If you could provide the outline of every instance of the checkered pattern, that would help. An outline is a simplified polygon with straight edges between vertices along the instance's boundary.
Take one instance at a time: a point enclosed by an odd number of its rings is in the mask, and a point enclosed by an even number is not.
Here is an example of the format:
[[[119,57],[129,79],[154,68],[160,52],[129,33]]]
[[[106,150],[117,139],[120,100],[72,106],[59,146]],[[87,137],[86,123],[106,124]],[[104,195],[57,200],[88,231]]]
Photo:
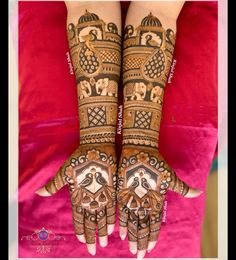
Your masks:
[[[120,65],[120,54],[118,52],[102,51],[100,52],[100,56],[103,62],[107,62],[111,63],[110,62]]]
[[[88,108],[88,114],[89,126],[100,126],[106,124],[106,110],[105,106],[97,106],[99,107],[94,107]]]
[[[140,68],[141,64],[144,62],[144,58],[138,57],[132,57],[128,56],[128,57],[124,59],[124,63],[123,66],[125,71],[131,69],[135,69],[136,67],[136,69]]]
[[[150,128],[151,118],[152,113],[147,111],[136,111],[135,116],[135,122],[134,127],[139,128],[145,129],[149,129]]]
[[[158,52],[154,55],[152,57],[145,65],[144,71],[145,75],[152,79],[159,78],[162,74],[162,73],[165,69],[165,56],[163,51],[162,50],[158,50]]]

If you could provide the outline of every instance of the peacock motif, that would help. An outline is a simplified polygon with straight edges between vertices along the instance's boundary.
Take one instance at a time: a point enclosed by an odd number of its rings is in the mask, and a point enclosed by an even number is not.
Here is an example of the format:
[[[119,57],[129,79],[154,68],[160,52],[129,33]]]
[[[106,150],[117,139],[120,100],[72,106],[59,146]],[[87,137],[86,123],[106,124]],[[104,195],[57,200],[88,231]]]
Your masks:
[[[94,159],[99,160],[100,156],[102,156],[106,159],[107,158],[105,154],[100,154],[100,152],[96,150],[91,150],[93,151],[88,151],[87,156],[85,160],[81,166],[80,162],[82,157],[76,159],[74,158],[70,166],[67,167],[65,173],[67,182],[71,188],[71,200],[73,205],[81,205],[85,209],[92,211],[99,210],[104,207],[109,203],[115,201],[115,190],[114,186],[110,185],[111,180],[110,179],[109,168],[107,168],[107,164],[93,161]],[[111,157],[110,164],[112,166],[114,162]]]

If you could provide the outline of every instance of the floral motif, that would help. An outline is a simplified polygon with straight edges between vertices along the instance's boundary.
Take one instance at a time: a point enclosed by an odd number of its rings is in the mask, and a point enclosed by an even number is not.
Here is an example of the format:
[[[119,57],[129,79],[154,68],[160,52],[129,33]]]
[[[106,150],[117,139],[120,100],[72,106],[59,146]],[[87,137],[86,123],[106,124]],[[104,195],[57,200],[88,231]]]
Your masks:
[[[148,162],[149,161],[149,157],[148,153],[140,152],[137,156],[137,160],[140,162]]]
[[[169,187],[170,183],[172,179],[171,178],[171,172],[167,171],[169,170],[164,170],[161,174],[160,176],[161,180],[160,190],[160,194],[164,194],[163,195],[167,192],[167,190]]]
[[[72,179],[73,175],[73,167],[74,166],[70,165],[66,168],[66,176],[71,177]]]
[[[95,149],[92,150],[87,152],[87,159],[90,160],[99,160],[100,155],[99,157],[99,151],[95,150]]]
[[[160,176],[160,177],[163,183],[164,182],[170,182],[171,180],[171,172],[167,171],[169,170],[164,170],[164,171]]]

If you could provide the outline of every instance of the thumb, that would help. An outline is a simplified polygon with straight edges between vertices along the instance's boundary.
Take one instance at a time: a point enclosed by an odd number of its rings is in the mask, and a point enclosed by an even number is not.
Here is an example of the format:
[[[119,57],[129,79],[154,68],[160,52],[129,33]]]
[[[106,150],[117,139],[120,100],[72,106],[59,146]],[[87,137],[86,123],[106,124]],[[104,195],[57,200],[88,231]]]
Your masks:
[[[199,189],[195,189],[191,187],[188,185],[177,176],[175,172],[172,172],[171,179],[172,179],[170,183],[169,189],[187,198],[193,198],[197,197],[203,193],[203,191]]]
[[[44,186],[36,191],[35,193],[39,195],[44,197],[51,196],[57,192],[59,190],[65,185],[67,184],[66,179],[65,181],[64,170],[63,172],[64,167],[61,167],[60,169],[52,180],[50,181]]]

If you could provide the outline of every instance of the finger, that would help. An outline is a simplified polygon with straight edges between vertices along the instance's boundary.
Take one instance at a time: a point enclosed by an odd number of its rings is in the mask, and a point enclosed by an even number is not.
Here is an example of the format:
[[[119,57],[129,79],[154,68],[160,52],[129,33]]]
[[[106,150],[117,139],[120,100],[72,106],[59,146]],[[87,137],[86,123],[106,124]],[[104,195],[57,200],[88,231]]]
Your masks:
[[[107,221],[107,230],[109,236],[114,230],[115,222],[115,218],[116,208],[115,203],[112,203],[108,205],[106,209]]]
[[[107,231],[108,235],[111,235],[112,234],[114,230],[115,224],[107,224]]]
[[[75,230],[76,235],[79,241],[83,243],[87,242],[86,241],[84,233],[84,211],[82,207],[78,206],[73,206],[73,222]]]
[[[101,247],[103,247],[107,246],[108,239],[107,238],[107,230],[106,213],[106,208],[104,208],[97,212],[97,219],[98,233],[99,243]]]
[[[187,198],[193,198],[197,197],[201,194],[204,192],[198,189],[195,189],[190,187],[178,177],[175,173],[176,172],[172,172],[171,175],[171,179],[169,189]]]
[[[136,242],[132,241],[128,241],[129,249],[131,253],[135,255],[137,252],[137,240]]]
[[[187,198],[194,198],[199,196],[204,192],[202,190],[196,189],[190,187],[186,195],[184,196]]]
[[[46,196],[50,196],[54,194],[59,190],[65,185],[68,183],[65,180],[64,170],[64,166],[62,166],[53,179],[46,184],[45,186],[36,191],[36,194],[46,197]]]
[[[142,259],[144,256],[145,255],[148,243],[149,235],[149,224],[150,226],[149,219],[149,215],[148,210],[147,210],[142,207],[138,209],[138,218],[139,216],[138,223],[138,236],[137,247],[138,251],[137,256],[138,259]]]
[[[154,248],[157,242],[158,241],[149,241],[148,244],[147,248],[147,252],[150,253]]]
[[[96,244],[87,244],[87,249],[88,251],[91,255],[95,255],[96,253]]]
[[[96,241],[95,237],[96,233],[96,217],[95,213],[91,213],[86,210],[83,211],[85,212],[84,214],[85,226],[84,224],[85,237],[87,245],[88,252],[93,255],[97,254],[96,253]]]
[[[121,240],[125,240],[127,233],[127,227],[121,227],[120,225],[119,230],[119,232]]]
[[[137,254],[137,258],[138,260],[142,260],[144,257],[146,253],[146,250],[138,250]]]
[[[99,237],[101,236],[97,237],[99,238],[99,243],[101,247],[106,247],[108,244],[108,236]]]
[[[135,213],[135,211],[131,210],[129,214],[128,223],[128,235],[129,245],[129,249],[132,254],[136,254],[137,252],[137,245],[138,227],[138,217]]]
[[[159,235],[160,230],[161,222],[162,217],[160,213],[157,213],[150,216],[150,222],[149,239],[147,249],[148,254],[155,246]]]
[[[121,239],[124,240],[127,234],[127,230],[128,218],[128,214],[129,210],[125,205],[124,207],[119,209],[119,231]]]

